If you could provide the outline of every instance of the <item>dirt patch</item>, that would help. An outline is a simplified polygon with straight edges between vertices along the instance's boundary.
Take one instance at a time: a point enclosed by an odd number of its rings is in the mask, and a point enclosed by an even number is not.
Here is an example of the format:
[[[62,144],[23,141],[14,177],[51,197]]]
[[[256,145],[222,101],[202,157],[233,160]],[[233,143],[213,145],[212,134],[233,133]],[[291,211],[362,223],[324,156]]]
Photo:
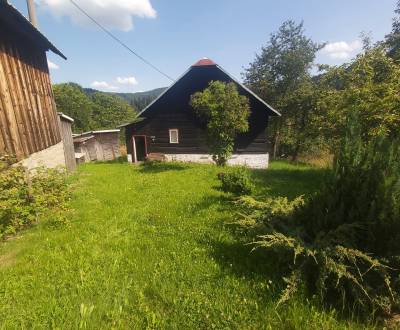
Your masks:
[[[396,315],[392,315],[389,319],[386,320],[385,324],[388,329],[400,329],[400,314],[394,314]]]
[[[16,263],[16,259],[18,252],[17,250],[13,250],[9,252],[2,255],[0,255],[0,269],[9,267],[15,264]]]

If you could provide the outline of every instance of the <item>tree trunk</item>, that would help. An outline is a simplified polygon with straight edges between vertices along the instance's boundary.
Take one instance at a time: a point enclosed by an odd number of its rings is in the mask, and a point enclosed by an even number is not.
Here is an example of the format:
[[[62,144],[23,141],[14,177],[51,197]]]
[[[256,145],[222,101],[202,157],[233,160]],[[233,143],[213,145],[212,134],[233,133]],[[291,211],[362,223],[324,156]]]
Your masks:
[[[298,159],[298,157],[300,149],[300,143],[298,142],[297,141],[296,146],[294,152],[293,152],[291,160],[294,162],[296,162]]]
[[[278,129],[276,133],[274,138],[273,155],[273,159],[275,159],[277,158],[277,154],[279,149],[280,137],[280,129]]]
[[[276,159],[279,151],[280,137],[281,122],[281,118],[280,118],[276,120],[275,131],[274,136],[273,134],[272,152],[272,159]]]
[[[304,109],[303,108],[301,115],[300,124],[297,128],[296,126],[296,134],[297,136],[296,143],[294,151],[292,155],[292,159],[290,159],[294,162],[298,160],[298,157],[300,152],[301,146],[303,141],[301,139],[305,140],[304,139],[304,137],[302,135],[306,127],[307,111]]]

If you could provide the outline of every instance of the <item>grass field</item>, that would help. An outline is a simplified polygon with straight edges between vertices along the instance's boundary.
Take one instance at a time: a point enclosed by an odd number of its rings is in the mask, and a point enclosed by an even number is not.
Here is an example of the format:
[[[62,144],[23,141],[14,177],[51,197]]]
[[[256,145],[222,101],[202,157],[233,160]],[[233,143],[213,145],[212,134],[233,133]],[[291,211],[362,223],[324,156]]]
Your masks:
[[[218,167],[202,165],[162,164],[154,166],[134,167],[127,164],[88,164],[80,167],[74,182],[74,194],[71,204],[70,227],[54,228],[44,221],[0,245],[0,327],[6,329],[56,328],[63,329],[136,329],[150,328],[189,329],[313,329],[363,328],[367,326],[338,318],[335,312],[322,311],[301,297],[286,306],[275,308],[281,282],[272,275],[274,266],[250,253],[250,248],[239,243],[224,224],[234,217],[234,211],[226,197],[216,189]],[[257,186],[256,194],[284,195],[292,198],[298,195],[312,193],[320,184],[325,171],[303,166],[294,166],[277,162],[267,171],[255,171],[253,175]]]

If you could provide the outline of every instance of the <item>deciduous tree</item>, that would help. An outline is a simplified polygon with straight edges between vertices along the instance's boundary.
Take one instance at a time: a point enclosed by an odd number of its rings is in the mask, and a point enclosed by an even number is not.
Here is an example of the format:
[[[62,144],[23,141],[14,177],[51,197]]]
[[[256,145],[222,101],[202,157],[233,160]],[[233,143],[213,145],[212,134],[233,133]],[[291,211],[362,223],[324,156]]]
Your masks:
[[[191,105],[198,117],[206,123],[207,127],[207,135],[208,145],[215,161],[217,165],[224,165],[233,151],[235,138],[237,134],[246,132],[248,129],[248,118],[250,114],[249,101],[247,97],[239,94],[235,83],[226,83],[219,81],[212,81],[204,91],[195,93],[191,98]]]
[[[273,119],[269,127],[269,133],[272,145],[273,158],[282,153],[289,153],[295,159],[305,141],[298,141],[302,138],[300,131],[304,129],[308,116],[307,112],[312,108],[304,105],[310,101],[309,93],[302,94],[301,90],[309,89],[311,82],[310,70],[312,69],[317,51],[324,46],[314,42],[304,34],[303,23],[297,24],[291,19],[282,24],[278,31],[272,34],[267,44],[256,57],[243,74],[245,84],[280,111],[282,116]]]

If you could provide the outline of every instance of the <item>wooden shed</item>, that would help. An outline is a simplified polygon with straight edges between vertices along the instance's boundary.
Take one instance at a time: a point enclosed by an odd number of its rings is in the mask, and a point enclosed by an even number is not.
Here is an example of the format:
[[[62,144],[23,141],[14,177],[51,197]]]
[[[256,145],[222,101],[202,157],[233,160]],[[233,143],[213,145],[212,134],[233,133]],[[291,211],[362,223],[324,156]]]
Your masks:
[[[65,159],[63,146],[53,94],[46,55],[46,51],[50,50],[61,57],[66,59],[62,53],[18,11],[5,0],[0,0],[0,153],[14,154],[22,164],[30,168],[42,165],[50,167],[65,166]]]
[[[73,139],[75,151],[79,159],[83,157],[85,162],[96,161],[108,161],[113,160],[120,157],[119,142],[119,137],[120,129],[114,129],[112,130],[103,130],[86,132],[78,135],[74,135]]]

